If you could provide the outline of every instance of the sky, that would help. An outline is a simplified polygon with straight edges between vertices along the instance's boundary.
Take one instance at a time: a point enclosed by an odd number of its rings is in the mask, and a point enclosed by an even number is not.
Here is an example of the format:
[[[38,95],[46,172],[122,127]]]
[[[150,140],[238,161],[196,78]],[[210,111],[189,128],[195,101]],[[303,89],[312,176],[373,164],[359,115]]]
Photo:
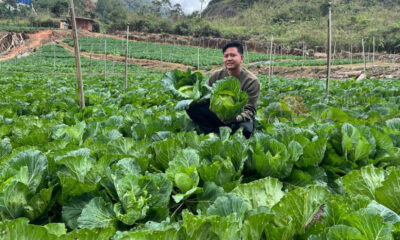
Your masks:
[[[189,14],[196,10],[200,11],[201,7],[200,1],[198,0],[170,0],[171,4],[173,5],[177,3],[180,3],[182,7],[182,8],[186,14]],[[206,6],[210,0],[206,0],[206,4],[204,4],[203,9],[204,10]]]

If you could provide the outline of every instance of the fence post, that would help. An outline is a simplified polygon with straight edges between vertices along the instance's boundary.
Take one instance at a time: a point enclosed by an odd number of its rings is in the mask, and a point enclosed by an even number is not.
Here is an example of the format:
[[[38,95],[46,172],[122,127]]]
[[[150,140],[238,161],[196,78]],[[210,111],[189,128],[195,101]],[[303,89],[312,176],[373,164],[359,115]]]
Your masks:
[[[92,73],[92,60],[93,46],[93,42],[91,45],[90,56],[89,69],[89,73]]]
[[[271,83],[272,69],[272,59],[273,43],[273,34],[271,34],[271,40],[270,51],[270,55],[269,70],[269,84]]]
[[[375,64],[375,36],[373,36],[373,52],[372,61],[373,65],[372,63],[373,67]]]
[[[55,44],[53,44],[53,69],[54,73],[56,69],[56,55]]]
[[[105,38],[104,45],[104,70],[103,77],[105,86],[107,86],[106,74],[107,56],[107,41]]]
[[[126,90],[128,86],[127,85],[128,66],[128,62],[129,46],[129,25],[127,25],[127,34],[126,39],[125,56],[125,72],[124,89]]]
[[[364,41],[364,37],[362,37],[362,52],[364,53],[362,53],[364,65],[364,73],[366,73],[366,63],[365,50]]]
[[[326,88],[326,95],[330,94],[329,93],[329,85],[331,70],[331,55],[332,47],[331,30],[331,2],[329,2],[329,7],[328,26],[328,45],[327,50],[328,48],[327,59],[327,71]]]
[[[84,95],[82,78],[81,65],[80,55],[79,44],[78,33],[77,29],[75,16],[74,5],[73,0],[69,0],[70,6],[70,13],[72,25],[73,38],[74,42],[75,58],[76,67],[77,71],[77,78],[78,88],[79,102],[80,108],[84,108],[85,106],[85,102]]]
[[[200,52],[200,50],[201,49],[197,48],[198,52],[197,50],[197,70],[201,70],[200,69],[199,65],[200,67],[200,54],[199,56]]]

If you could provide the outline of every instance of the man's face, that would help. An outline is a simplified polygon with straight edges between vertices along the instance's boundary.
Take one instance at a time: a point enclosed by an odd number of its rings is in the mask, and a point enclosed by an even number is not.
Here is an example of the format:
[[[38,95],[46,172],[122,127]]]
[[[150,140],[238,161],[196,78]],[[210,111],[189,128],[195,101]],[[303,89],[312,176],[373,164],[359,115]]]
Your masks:
[[[235,70],[241,67],[241,63],[243,62],[244,56],[239,53],[237,48],[235,47],[229,47],[231,48],[227,48],[224,53],[224,65],[229,71]]]

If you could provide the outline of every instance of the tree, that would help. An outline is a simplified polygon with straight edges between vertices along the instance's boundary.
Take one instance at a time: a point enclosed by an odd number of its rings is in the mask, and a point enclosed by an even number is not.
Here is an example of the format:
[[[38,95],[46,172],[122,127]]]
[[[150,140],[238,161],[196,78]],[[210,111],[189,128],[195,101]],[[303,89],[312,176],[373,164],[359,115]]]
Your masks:
[[[68,2],[64,0],[56,0],[50,7],[50,11],[55,15],[58,17],[62,16],[62,15],[68,11]]]
[[[95,11],[96,11],[101,19],[106,22],[109,22],[108,16],[113,10],[115,8],[119,6],[121,7],[121,5],[120,1],[114,0],[98,0]]]
[[[15,0],[4,0],[3,2],[7,5],[13,8],[16,8],[17,6],[17,1]]]
[[[199,0],[201,4],[200,15],[200,19],[202,17],[203,5],[204,4],[206,3],[206,0]]]
[[[126,10],[120,6],[115,7],[108,16],[109,22],[110,20],[112,30],[120,30],[125,29],[127,21],[127,17],[128,15]]]
[[[174,5],[171,10],[171,15],[174,20],[178,19],[179,17],[184,15],[182,7],[179,3],[178,3]]]

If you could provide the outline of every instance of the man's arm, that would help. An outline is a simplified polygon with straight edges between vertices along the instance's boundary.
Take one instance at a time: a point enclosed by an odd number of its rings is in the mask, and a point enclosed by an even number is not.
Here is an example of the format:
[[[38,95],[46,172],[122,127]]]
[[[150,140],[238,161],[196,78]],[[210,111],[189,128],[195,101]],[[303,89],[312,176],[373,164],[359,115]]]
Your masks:
[[[248,121],[252,119],[256,116],[257,110],[257,102],[259,97],[260,91],[260,85],[259,81],[253,81],[250,85],[246,90],[246,91],[248,95],[248,103],[245,105],[244,110],[237,118],[236,120],[239,122],[246,121]]]
[[[216,72],[214,72],[210,77],[207,82],[208,85],[211,86],[218,80],[218,73]]]

